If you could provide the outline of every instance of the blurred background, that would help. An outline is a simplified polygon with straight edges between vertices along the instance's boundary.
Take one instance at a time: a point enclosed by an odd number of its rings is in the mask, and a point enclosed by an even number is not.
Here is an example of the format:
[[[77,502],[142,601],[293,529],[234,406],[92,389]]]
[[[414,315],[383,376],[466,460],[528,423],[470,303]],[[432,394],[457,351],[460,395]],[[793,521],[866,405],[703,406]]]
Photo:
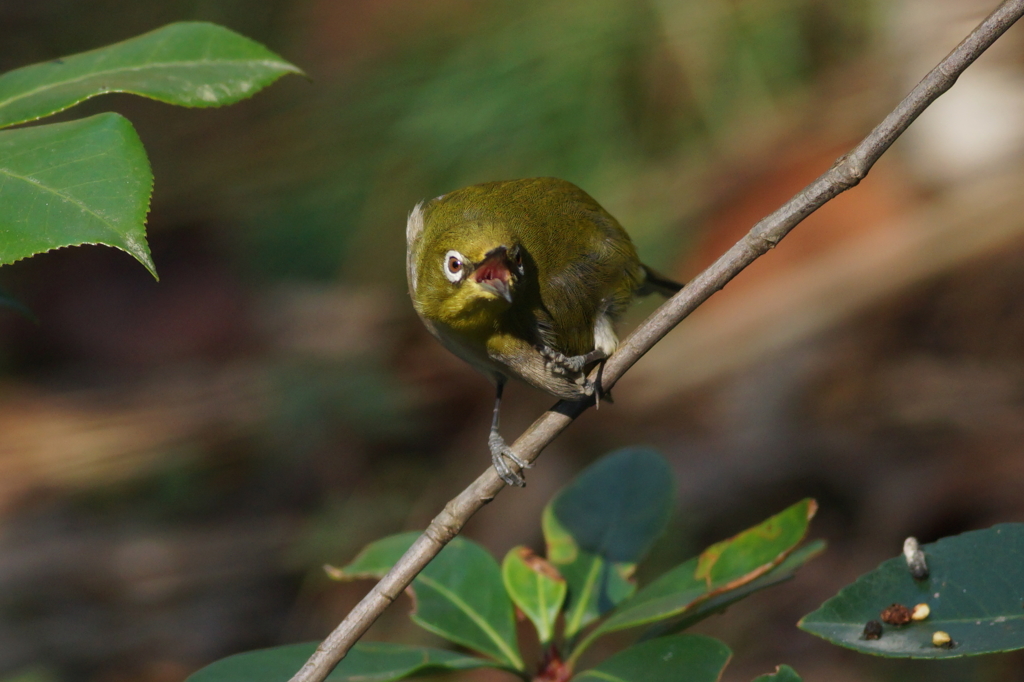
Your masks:
[[[404,221],[415,202],[475,182],[552,174],[581,185],[628,228],[646,262],[681,280],[692,276],[860,139],[996,4],[995,0],[435,0],[164,0],[0,0],[0,71],[108,44],[177,20],[212,20],[262,42],[311,75],[284,79],[251,100],[220,110],[186,110],[119,95],[93,99],[64,117],[114,109],[132,119],[148,149],[156,178],[149,228],[160,283],[125,254],[96,246],[58,251],[2,268],[0,284],[32,307],[39,324],[0,309],[0,682],[177,682],[215,658],[249,648],[322,638],[371,586],[328,582],[321,564],[346,562],[366,542],[398,530],[420,528],[489,463],[484,446],[492,397],[490,384],[430,339],[411,309],[404,282]],[[547,450],[523,490],[506,490],[465,531],[499,555],[520,542],[542,550],[538,516],[548,498],[586,464],[618,445],[649,443],[669,457],[678,478],[678,509],[670,531],[639,571],[641,581],[808,495],[822,504],[813,535],[828,539],[830,549],[785,585],[756,595],[698,628],[724,639],[737,653],[724,679],[739,682],[789,662],[808,680],[1023,680],[1024,658],[1010,654],[945,664],[878,660],[838,649],[796,629],[795,622],[848,582],[898,553],[907,534],[923,542],[1024,516],[1024,29],[1012,28],[889,152],[860,186],[825,206],[664,340],[616,387],[616,403],[586,414]],[[523,385],[509,387],[502,430],[512,438],[553,402]],[[436,643],[408,622],[406,599],[374,626],[370,638]],[[624,327],[637,325],[659,302],[637,304]]]

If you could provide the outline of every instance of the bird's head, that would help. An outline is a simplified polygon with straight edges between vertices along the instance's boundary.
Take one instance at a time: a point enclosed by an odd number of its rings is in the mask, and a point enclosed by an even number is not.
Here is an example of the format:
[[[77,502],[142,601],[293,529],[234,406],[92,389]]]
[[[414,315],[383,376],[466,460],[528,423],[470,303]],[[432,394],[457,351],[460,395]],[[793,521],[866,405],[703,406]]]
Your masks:
[[[410,230],[414,222],[421,221],[421,232],[415,247],[410,239],[410,288],[416,308],[425,317],[456,327],[485,327],[493,329],[497,317],[513,305],[525,274],[527,253],[501,221],[448,210],[439,210],[435,200],[424,206],[418,206],[410,217]]]

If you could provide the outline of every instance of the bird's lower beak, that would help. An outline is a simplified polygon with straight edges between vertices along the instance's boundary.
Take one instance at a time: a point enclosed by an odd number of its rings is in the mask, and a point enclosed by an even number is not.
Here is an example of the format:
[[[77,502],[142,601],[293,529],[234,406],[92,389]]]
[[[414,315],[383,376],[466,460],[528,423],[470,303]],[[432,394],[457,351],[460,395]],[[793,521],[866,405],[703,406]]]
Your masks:
[[[511,304],[512,301],[512,296],[507,282],[500,280],[489,280],[480,282],[481,287],[494,293],[501,297]]]
[[[488,253],[484,259],[473,272],[472,277],[481,287],[496,294],[510,303],[513,301],[509,284],[511,276],[508,259],[507,248],[503,246],[499,246]]]

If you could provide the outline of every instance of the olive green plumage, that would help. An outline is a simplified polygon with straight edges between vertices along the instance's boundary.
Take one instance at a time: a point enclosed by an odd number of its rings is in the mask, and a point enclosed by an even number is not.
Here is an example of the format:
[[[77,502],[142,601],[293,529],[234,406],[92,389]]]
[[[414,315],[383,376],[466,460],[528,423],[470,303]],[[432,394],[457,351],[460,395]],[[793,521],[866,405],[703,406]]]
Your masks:
[[[409,217],[407,267],[410,291],[415,308],[427,327],[445,346],[488,375],[500,386],[509,377],[517,377],[560,398],[580,399],[594,392],[586,381],[586,366],[614,351],[618,341],[612,326],[636,295],[650,290],[675,291],[680,286],[657,276],[641,264],[627,233],[596,201],[572,183],[554,178],[535,178],[482,184],[458,190],[416,206]]]

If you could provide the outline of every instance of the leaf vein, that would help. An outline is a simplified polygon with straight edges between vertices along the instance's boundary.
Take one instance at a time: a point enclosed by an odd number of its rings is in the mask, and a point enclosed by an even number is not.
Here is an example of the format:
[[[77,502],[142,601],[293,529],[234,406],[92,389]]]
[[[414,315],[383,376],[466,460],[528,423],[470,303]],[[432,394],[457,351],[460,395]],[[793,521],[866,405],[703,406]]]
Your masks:
[[[46,191],[56,196],[62,200],[77,207],[84,213],[91,215],[99,221],[106,227],[116,236],[120,238],[121,236],[115,225],[105,218],[91,209],[83,202],[45,185],[32,178],[24,176],[14,173],[7,169],[0,169],[0,174],[4,175],[11,178],[21,180],[41,190]],[[39,195],[35,194],[33,197],[33,206]]]
[[[439,582],[421,574],[417,579],[436,590],[464,612],[474,623],[502,652],[510,662],[521,668],[523,663],[519,656],[512,650],[504,640],[477,611],[453,592]]]
[[[193,60],[173,62],[162,62],[148,63],[130,67],[121,67],[100,71],[93,71],[81,76],[39,86],[33,90],[29,90],[0,101],[0,110],[14,102],[49,90],[84,81],[96,77],[101,77],[121,73],[128,73],[154,69],[161,69],[187,67],[215,65],[248,65],[281,68],[291,71],[295,68],[283,62],[271,60],[233,59],[221,59],[215,60],[207,59],[205,60]],[[119,92],[117,88],[104,91],[106,92]]]

